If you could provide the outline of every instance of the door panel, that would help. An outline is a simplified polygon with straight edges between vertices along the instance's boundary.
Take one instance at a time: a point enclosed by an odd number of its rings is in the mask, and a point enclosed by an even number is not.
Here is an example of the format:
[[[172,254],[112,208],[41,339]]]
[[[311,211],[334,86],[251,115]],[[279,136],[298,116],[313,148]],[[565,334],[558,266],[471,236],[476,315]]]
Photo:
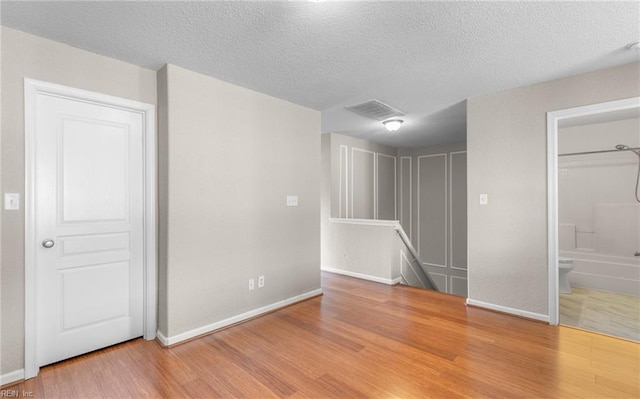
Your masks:
[[[35,199],[35,231],[38,242],[48,239],[55,241],[52,248],[38,247],[36,251],[37,317],[37,363],[41,366],[143,335],[143,231],[144,215],[143,114],[100,104],[43,94],[39,94],[36,100]]]
[[[69,236],[60,238],[62,254],[63,256],[84,254],[87,255],[93,252],[122,251],[128,252],[130,248],[130,237],[128,233],[116,233],[114,234],[101,234],[89,235]]]
[[[128,146],[129,134],[127,125],[113,126],[98,120],[86,121],[64,118],[61,133],[62,137],[59,156],[62,161],[59,178],[61,182],[62,206],[63,215],[61,219],[63,223],[78,222],[128,221],[129,168],[128,164],[129,156]]]
[[[63,331],[97,323],[120,317],[127,317],[129,313],[130,294],[129,285],[130,266],[128,262],[114,263],[81,267],[61,270],[63,317]],[[89,304],[85,301],[88,297],[92,298]]]

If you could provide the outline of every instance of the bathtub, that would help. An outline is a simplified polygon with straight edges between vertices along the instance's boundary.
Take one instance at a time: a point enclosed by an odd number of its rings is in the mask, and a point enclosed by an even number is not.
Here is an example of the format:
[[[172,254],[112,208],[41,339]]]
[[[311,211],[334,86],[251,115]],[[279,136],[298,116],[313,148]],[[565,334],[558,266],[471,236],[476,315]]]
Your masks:
[[[603,291],[640,296],[640,257],[631,256],[627,257],[607,255],[589,251],[578,250],[566,251],[559,251],[559,257],[565,257],[574,259],[574,270],[569,273],[569,279],[571,286],[580,287]]]

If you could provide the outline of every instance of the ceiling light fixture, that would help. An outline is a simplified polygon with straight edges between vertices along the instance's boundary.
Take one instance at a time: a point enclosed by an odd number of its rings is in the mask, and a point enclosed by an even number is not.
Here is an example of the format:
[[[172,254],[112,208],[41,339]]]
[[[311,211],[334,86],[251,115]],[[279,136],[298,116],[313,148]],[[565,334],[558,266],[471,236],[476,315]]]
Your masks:
[[[396,131],[400,128],[404,121],[400,119],[390,119],[382,122],[386,128],[387,130],[391,132]]]
[[[640,51],[640,41],[636,41],[636,42],[631,43],[626,46],[629,50],[636,50]]]

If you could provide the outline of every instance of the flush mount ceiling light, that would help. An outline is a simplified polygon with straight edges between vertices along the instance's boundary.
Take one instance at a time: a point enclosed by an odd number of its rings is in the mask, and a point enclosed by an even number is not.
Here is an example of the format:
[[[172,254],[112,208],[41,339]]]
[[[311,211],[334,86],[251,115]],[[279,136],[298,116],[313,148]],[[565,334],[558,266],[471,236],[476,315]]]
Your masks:
[[[403,123],[403,120],[399,119],[390,119],[382,122],[386,128],[387,130],[391,132],[396,131],[400,128]]]
[[[636,50],[640,51],[640,41],[636,41],[636,42],[631,43],[626,46],[629,50]]]

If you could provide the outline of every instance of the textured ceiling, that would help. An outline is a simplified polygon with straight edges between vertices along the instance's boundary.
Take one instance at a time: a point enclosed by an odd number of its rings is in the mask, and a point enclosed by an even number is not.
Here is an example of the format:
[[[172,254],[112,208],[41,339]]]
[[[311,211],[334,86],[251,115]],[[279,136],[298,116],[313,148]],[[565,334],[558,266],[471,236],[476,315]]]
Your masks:
[[[18,2],[2,1],[1,20],[3,25],[152,69],[170,63],[322,111],[323,132],[339,132],[399,147],[431,145],[464,140],[466,133],[466,98],[640,60],[640,52],[626,50],[625,45],[639,38],[640,2],[330,2]],[[344,110],[345,106],[376,99],[408,113],[399,132],[388,133],[378,121],[368,119]]]

